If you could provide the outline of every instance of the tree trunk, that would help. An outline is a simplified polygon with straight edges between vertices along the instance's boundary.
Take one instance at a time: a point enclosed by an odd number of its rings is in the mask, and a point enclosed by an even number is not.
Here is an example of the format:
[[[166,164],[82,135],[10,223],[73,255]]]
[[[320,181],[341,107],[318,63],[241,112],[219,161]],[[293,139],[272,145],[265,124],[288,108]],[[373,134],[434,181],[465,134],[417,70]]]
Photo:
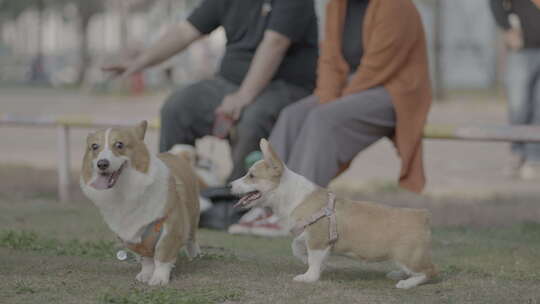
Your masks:
[[[444,14],[443,16],[444,9],[444,5],[443,0],[436,0],[434,6],[434,50],[434,85],[433,87],[435,100],[439,101],[443,101],[445,98],[445,93],[443,68],[444,32]]]
[[[37,37],[37,46],[36,55],[31,64],[31,71],[30,80],[33,82],[46,83],[48,82],[48,78],[45,72],[44,67],[43,37],[43,17],[45,8],[45,4],[43,0],[36,1],[38,22]]]
[[[79,35],[80,39],[79,48],[79,58],[80,62],[76,80],[76,85],[82,85],[85,80],[86,71],[90,63],[90,55],[88,41],[88,29],[91,18],[94,14],[86,14],[83,12],[81,12],[80,21]]]
[[[121,52],[125,55],[129,53],[128,21],[129,15],[129,10],[128,3],[124,2],[122,2],[120,6],[119,12],[120,16],[120,42]]]
[[[37,4],[38,22],[38,26],[37,47],[37,55],[39,56],[43,56],[43,36],[44,20],[43,22],[44,9],[45,9],[43,0],[39,0],[36,4]]]

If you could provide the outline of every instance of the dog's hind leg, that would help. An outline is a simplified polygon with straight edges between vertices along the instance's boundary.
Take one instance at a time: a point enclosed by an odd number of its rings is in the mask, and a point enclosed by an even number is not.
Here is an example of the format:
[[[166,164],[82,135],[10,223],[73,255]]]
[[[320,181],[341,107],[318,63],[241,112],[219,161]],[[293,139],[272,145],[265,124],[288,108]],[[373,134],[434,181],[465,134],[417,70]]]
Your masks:
[[[201,255],[201,250],[196,240],[188,240],[186,246],[186,253],[189,259],[191,260]]]
[[[399,281],[396,285],[397,288],[403,289],[407,289],[415,287],[427,281],[428,279],[427,275],[423,273],[411,273],[411,277],[407,279]]]
[[[185,246],[187,256],[189,260],[191,260],[201,255],[201,250],[198,244],[196,235],[198,227],[198,220],[194,220],[190,226],[190,230],[187,242],[186,243],[186,248]]]
[[[409,277],[409,276],[405,271],[401,270],[394,270],[396,271],[391,271],[386,274],[386,277],[392,280],[397,281],[403,280]]]
[[[328,256],[330,251],[331,246],[321,250],[314,249],[310,249],[308,246],[308,261],[309,267],[306,273],[299,275],[294,278],[294,281],[301,282],[314,282],[319,280],[322,268],[324,262]]]
[[[308,262],[308,252],[304,232],[294,239],[291,245],[292,249],[293,255],[299,259],[305,264],[309,263]]]
[[[410,276],[409,278],[400,280],[396,285],[397,288],[403,289],[407,289],[415,287],[426,282],[432,278],[435,274],[435,268],[431,261],[431,257],[430,253],[429,248],[421,248],[421,247],[410,252],[408,258],[404,259],[404,256],[401,257],[401,262],[396,261],[398,265],[402,268],[403,272]]]
[[[199,213],[198,209],[195,218],[191,220],[189,227],[189,234],[188,239],[186,245],[186,252],[189,260],[190,259],[191,260],[201,255],[201,250],[198,244],[197,239],[197,234],[199,222]]]

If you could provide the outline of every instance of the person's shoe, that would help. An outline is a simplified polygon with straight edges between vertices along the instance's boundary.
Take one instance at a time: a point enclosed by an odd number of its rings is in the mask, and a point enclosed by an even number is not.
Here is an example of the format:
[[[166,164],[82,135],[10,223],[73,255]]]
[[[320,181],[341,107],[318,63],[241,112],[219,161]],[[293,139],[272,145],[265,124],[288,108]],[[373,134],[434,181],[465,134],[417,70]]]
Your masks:
[[[210,199],[206,198],[202,196],[199,196],[200,209],[200,213],[206,212],[207,211],[212,208],[213,204]]]
[[[534,180],[540,180],[540,162],[527,162],[521,167],[520,172],[520,178],[523,180],[529,181]]]
[[[273,215],[264,208],[254,208],[249,211],[241,217],[238,223],[230,225],[228,229],[228,233],[233,234],[252,234],[252,229],[255,223],[259,221],[263,220]]]
[[[251,234],[259,236],[268,237],[275,237],[286,236],[289,234],[289,230],[283,225],[278,217],[274,215],[270,215],[272,216],[257,221],[253,223],[251,230]]]
[[[520,177],[521,173],[521,170],[523,166],[525,161],[523,157],[521,156],[513,155],[507,165],[503,168],[503,172],[504,176],[511,177]]]

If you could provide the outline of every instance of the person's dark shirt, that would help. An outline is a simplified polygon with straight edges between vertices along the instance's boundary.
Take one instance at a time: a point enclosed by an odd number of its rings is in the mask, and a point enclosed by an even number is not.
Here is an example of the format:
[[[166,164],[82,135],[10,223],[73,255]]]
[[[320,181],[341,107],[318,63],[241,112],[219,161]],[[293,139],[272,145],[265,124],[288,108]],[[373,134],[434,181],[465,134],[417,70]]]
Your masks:
[[[187,20],[203,34],[208,34],[218,27],[223,25],[226,35],[227,41],[225,53],[218,73],[226,79],[238,84],[242,82],[248,71],[256,50],[262,39],[266,30],[271,30],[279,33],[289,38],[292,42],[274,77],[310,90],[314,89],[318,50],[317,19],[314,7],[313,0],[204,0],[192,13]]]
[[[344,59],[348,63],[352,73],[355,72],[360,62],[363,55],[363,44],[362,40],[363,34],[363,24],[364,18],[369,2],[368,0],[348,0],[347,7],[346,17],[344,25],[342,41],[342,51]]]
[[[540,9],[530,0],[490,0],[491,9],[497,24],[503,29],[507,30],[511,28],[508,17],[511,13],[515,13],[520,18],[523,34],[524,44],[524,48],[540,48]],[[506,2],[509,5],[505,5]]]

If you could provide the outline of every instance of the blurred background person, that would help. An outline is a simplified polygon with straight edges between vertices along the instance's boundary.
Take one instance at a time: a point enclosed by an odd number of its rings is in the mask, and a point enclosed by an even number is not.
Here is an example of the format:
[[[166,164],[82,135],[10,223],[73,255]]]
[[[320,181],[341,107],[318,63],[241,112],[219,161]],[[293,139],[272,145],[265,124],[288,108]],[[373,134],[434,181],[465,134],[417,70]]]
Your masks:
[[[426,42],[422,21],[414,3],[409,0],[390,1],[380,0],[330,0],[326,10],[326,28],[317,70],[317,87],[315,93],[284,109],[269,139],[278,154],[290,169],[322,187],[327,187],[331,180],[346,169],[354,157],[369,146],[384,137],[392,138],[401,159],[400,186],[411,191],[421,192],[425,184],[422,154],[422,134],[431,102],[431,89]],[[271,217],[253,222],[243,220],[230,228],[230,232],[250,231],[255,234],[272,236],[286,233],[286,227]]]
[[[507,60],[506,81],[506,89],[508,101],[509,123],[516,125],[540,125],[540,0],[490,0],[492,12],[497,24],[504,32],[504,41],[509,51]],[[526,143],[512,143],[513,159],[505,170],[506,174],[527,180],[540,178],[540,144]]]
[[[104,71],[110,71],[126,77],[162,62],[187,48],[190,44],[220,27],[224,28],[227,39],[226,49],[217,75],[210,79],[200,81],[175,91],[167,100],[161,108],[160,152],[168,151],[176,144],[195,144],[196,139],[211,134],[217,116],[235,123],[234,134],[227,134],[232,146],[233,169],[228,180],[233,180],[245,174],[244,160],[248,153],[258,149],[259,139],[268,136],[282,108],[310,93],[314,87],[316,62],[318,54],[317,43],[317,21],[312,0],[278,0],[274,1],[264,0],[245,1],[237,0],[204,0],[187,19],[173,26],[151,47],[147,49],[133,62],[105,67]]]

